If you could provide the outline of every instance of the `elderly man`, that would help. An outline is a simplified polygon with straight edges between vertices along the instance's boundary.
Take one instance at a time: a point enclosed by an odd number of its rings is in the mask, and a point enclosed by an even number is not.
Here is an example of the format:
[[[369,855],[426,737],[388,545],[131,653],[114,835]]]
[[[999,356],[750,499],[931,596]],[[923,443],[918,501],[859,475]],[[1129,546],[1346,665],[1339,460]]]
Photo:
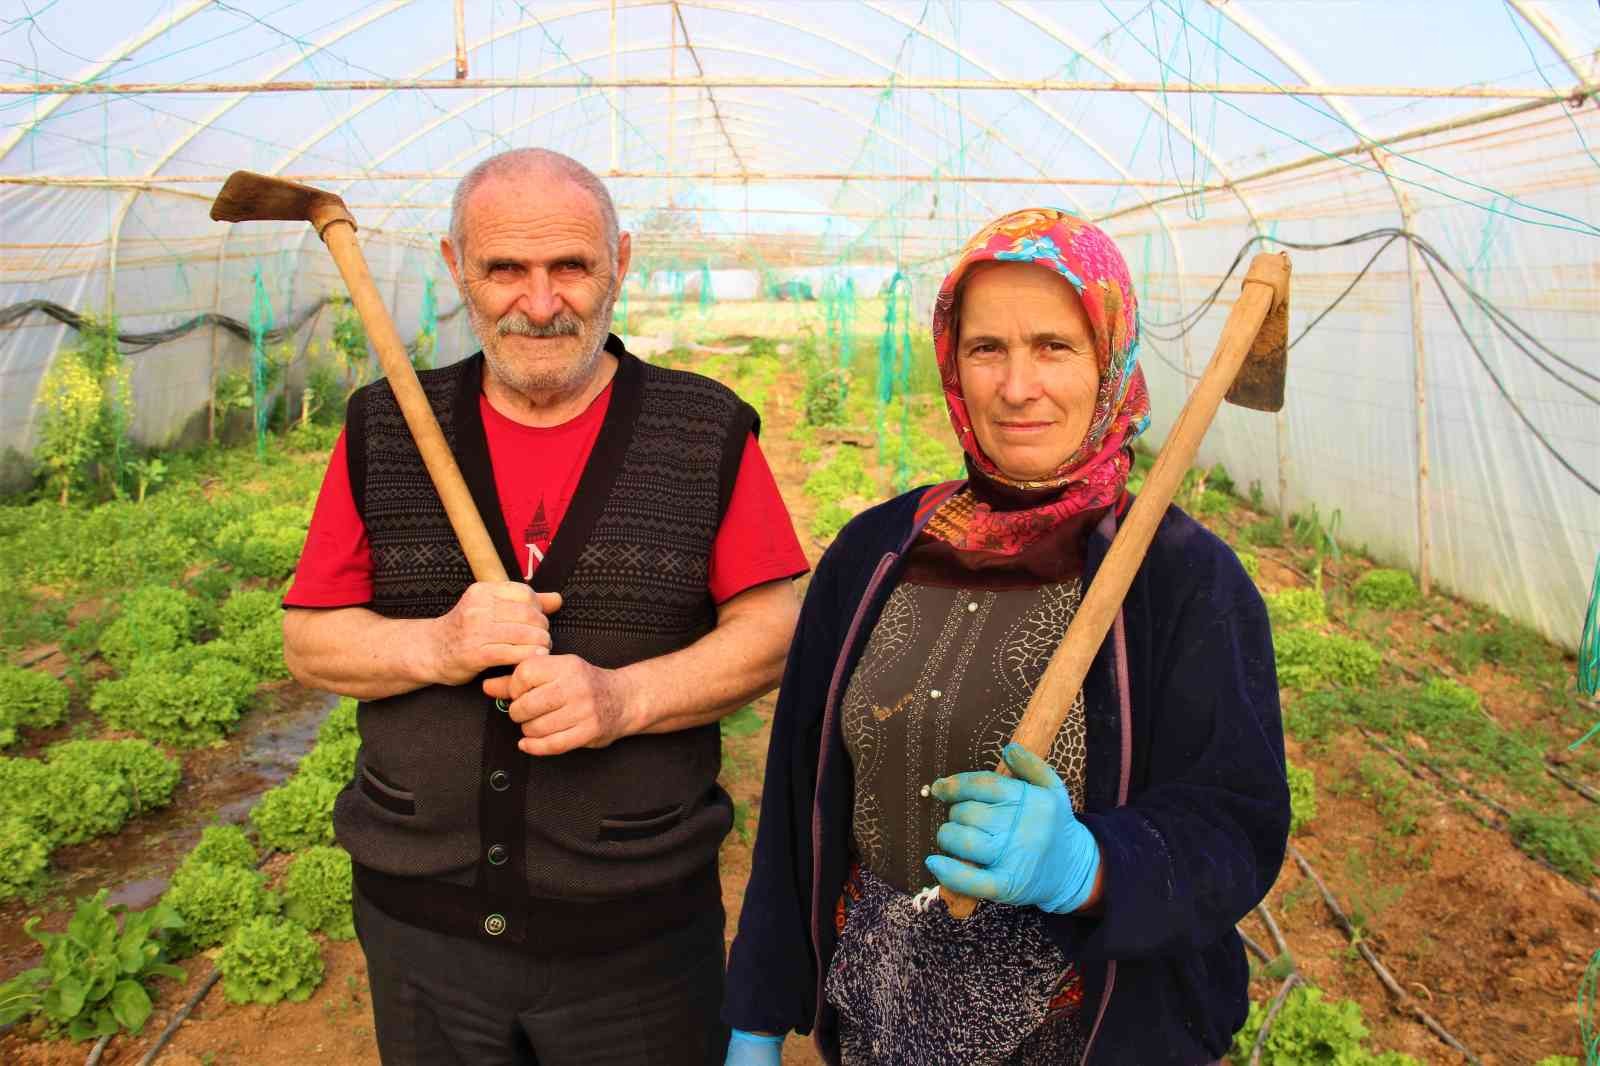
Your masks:
[[[731,826],[731,800],[716,782],[721,757],[717,719],[776,685],[796,620],[792,579],[807,566],[755,436],[756,412],[717,382],[640,363],[607,329],[631,256],[604,185],[576,161],[532,148],[497,155],[473,169],[458,186],[442,251],[484,351],[420,377],[508,571],[524,580],[475,584],[386,381],[357,391],[335,447],[294,584],[286,598],[285,659],[301,683],[360,698],[361,749],[354,778],[335,806],[335,831],[355,862],[357,928],[368,962],[380,1054],[388,1066],[721,1062],[728,1032],[719,1024],[724,942],[716,850]]]

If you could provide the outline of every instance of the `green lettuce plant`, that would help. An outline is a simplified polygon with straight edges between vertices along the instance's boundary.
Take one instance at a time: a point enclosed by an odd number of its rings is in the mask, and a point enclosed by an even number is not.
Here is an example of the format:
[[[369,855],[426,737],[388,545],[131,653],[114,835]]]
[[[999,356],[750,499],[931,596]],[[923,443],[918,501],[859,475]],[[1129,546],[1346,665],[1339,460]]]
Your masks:
[[[30,820],[9,813],[0,816],[0,900],[22,897],[33,897],[43,887],[51,850],[49,842]]]
[[[0,986],[0,1025],[39,1013],[76,1042],[114,1034],[121,1030],[139,1033],[153,1011],[148,986],[157,975],[183,980],[184,972],[166,961],[166,937],[181,926],[181,920],[171,908],[160,904],[146,911],[125,913],[119,930],[117,918],[125,908],[106,906],[106,890],[80,901],[64,933],[39,932],[40,918],[30,918],[25,925],[26,933],[44,947],[43,964]]]
[[[266,889],[264,876],[252,868],[194,860],[191,855],[175,872],[162,899],[183,918],[184,925],[180,939],[181,949],[185,954],[221,943],[240,923],[257,915],[272,913],[275,907]]]
[[[1308,690],[1332,683],[1355,688],[1373,684],[1378,678],[1381,662],[1380,652],[1366,642],[1336,634],[1324,634],[1308,628],[1288,628],[1272,633],[1279,684],[1286,688]]]
[[[1290,833],[1296,835],[1315,818],[1317,809],[1314,772],[1307,768],[1297,766],[1291,762],[1286,764],[1287,778],[1289,786],[1291,806],[1291,816]]]
[[[189,643],[198,617],[194,600],[180,590],[160,585],[150,585],[138,589],[125,598],[120,616],[101,633],[98,649],[104,658],[120,671],[126,672],[140,658],[176,650]]]
[[[1373,569],[1362,575],[1352,586],[1352,593],[1357,603],[1376,609],[1389,610],[1401,609],[1412,606],[1420,600],[1420,594],[1412,575],[1406,571],[1393,569]]]
[[[259,916],[247,920],[236,929],[225,945],[218,960],[218,969],[223,974],[224,992],[229,1002],[271,1004],[286,1000],[297,1002],[306,1000],[323,979],[324,965],[317,943],[303,927],[283,919]]]
[[[221,740],[233,727],[253,695],[257,680],[249,669],[218,655],[208,644],[138,659],[127,677],[99,683],[91,696],[90,707],[110,727],[134,732],[149,739],[183,747],[195,747]]]
[[[268,507],[226,524],[217,533],[215,547],[218,557],[232,565],[241,576],[281,579],[293,571],[303,546],[310,518],[309,508],[303,505],[283,504]]]
[[[249,815],[263,843],[278,850],[295,851],[314,845],[333,843],[332,809],[342,784],[309,774],[299,773],[284,784],[265,793]]]
[[[19,731],[24,728],[47,728],[59,724],[64,717],[69,703],[69,691],[64,683],[41,671],[0,664],[0,748],[8,747],[19,739]]]
[[[311,931],[321,932],[335,939],[347,940],[354,937],[352,864],[350,857],[341,847],[313,846],[296,855],[284,879],[285,916]]]
[[[1310,622],[1320,622],[1326,620],[1326,605],[1322,592],[1315,588],[1292,588],[1268,595],[1265,599],[1271,623],[1275,628]]]
[[[184,862],[209,863],[219,865],[254,869],[259,859],[257,851],[242,828],[234,825],[218,825],[207,827],[203,830],[199,841],[185,858]]]
[[[1260,1061],[1263,1066],[1421,1066],[1415,1059],[1397,1052],[1372,1053],[1363,1043],[1369,1035],[1359,1004],[1351,1000],[1332,1002],[1324,1000],[1322,990],[1301,984],[1290,991],[1267,1036]],[[1245,1026],[1236,1034],[1228,1059],[1239,1066],[1248,1062],[1267,1011],[1267,1003],[1251,1002]]]
[[[131,739],[67,741],[50,747],[45,754],[48,766],[56,773],[68,772],[120,779],[128,799],[130,814],[135,815],[166,806],[170,803],[182,773],[181,762],[164,754],[147,740]]]

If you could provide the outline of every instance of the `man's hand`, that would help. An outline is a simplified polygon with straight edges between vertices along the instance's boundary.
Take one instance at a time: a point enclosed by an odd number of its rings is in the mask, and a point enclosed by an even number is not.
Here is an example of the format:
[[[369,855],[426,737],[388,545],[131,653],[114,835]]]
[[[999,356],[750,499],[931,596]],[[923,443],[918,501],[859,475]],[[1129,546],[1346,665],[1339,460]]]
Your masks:
[[[524,737],[518,747],[527,754],[541,756],[558,754],[582,747],[606,747],[620,737],[635,731],[631,703],[632,689],[622,672],[596,667],[577,655],[536,654],[522,661],[511,676],[486,679],[482,688],[491,697],[511,700],[506,713],[521,726]]]
[[[463,685],[488,668],[519,664],[534,655],[547,655],[552,645],[546,614],[559,610],[561,599],[558,593],[536,593],[523,582],[474,582],[450,611],[434,620],[431,675],[443,684]]]

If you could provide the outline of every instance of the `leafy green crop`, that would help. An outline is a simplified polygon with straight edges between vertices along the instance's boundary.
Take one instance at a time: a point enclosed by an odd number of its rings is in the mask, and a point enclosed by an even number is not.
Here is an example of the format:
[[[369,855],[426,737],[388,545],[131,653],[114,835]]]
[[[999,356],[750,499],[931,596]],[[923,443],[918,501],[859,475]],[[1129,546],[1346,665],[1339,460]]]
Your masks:
[[[1385,610],[1402,609],[1413,605],[1419,601],[1420,595],[1412,575],[1407,571],[1391,569],[1373,569],[1362,575],[1353,585],[1352,592],[1356,602],[1368,607]]]
[[[223,654],[249,669],[259,680],[275,680],[287,678],[289,674],[283,655],[282,614],[278,593],[267,589],[236,590],[222,606],[220,639],[225,643]]]
[[[349,697],[342,697],[320,725],[318,732],[318,744],[328,743],[344,736],[358,736],[357,718],[358,714],[358,701]]]
[[[261,916],[247,920],[231,935],[218,960],[218,968],[223,975],[225,996],[230,1002],[271,1004],[286,1000],[297,1002],[306,1000],[323,979],[324,965],[317,943],[305,929],[290,921]]]
[[[242,576],[281,579],[293,571],[303,547],[310,516],[309,507],[295,504],[280,504],[263,509],[223,526],[216,536],[215,547],[218,557],[232,565]]]
[[[1289,786],[1291,807],[1290,834],[1296,835],[1315,818],[1317,810],[1315,779],[1311,769],[1299,767],[1292,763],[1286,763],[1287,778]]]
[[[137,739],[95,740],[67,741],[53,746],[44,753],[48,764],[55,773],[69,772],[121,780],[129,802],[130,813],[135,815],[166,806],[170,803],[182,773],[180,760],[165,755],[149,742]]]
[[[189,643],[197,620],[196,603],[181,590],[161,585],[150,585],[138,589],[125,598],[120,616],[101,633],[99,647],[102,656],[120,671],[127,672],[138,658],[173,651]]]
[[[835,501],[830,501],[819,508],[808,527],[813,536],[819,540],[831,540],[854,516],[850,509]]]
[[[257,915],[271,913],[276,908],[266,889],[264,876],[251,868],[195,860],[191,854],[174,874],[162,899],[181,915],[185,924],[180,937],[183,953],[188,953],[220,943],[242,922]]]
[[[876,486],[865,468],[859,450],[853,447],[840,446],[829,460],[810,474],[803,485],[803,491],[809,496],[821,503],[835,502],[852,497],[873,498],[877,493]]]
[[[106,889],[80,901],[64,933],[38,932],[39,917],[30,918],[25,925],[28,935],[44,947],[43,965],[25,972],[0,987],[0,1025],[42,1012],[52,1025],[63,1029],[71,1039],[81,1041],[126,1030],[137,1034],[153,1012],[147,985],[157,975],[183,980],[184,972],[166,962],[166,936],[181,926],[181,920],[171,908],[160,904],[146,911],[126,913],[119,932],[117,916],[124,908],[105,906]]]
[[[1254,581],[1260,581],[1260,564],[1258,556],[1250,552],[1240,552],[1237,556],[1243,571]]]
[[[25,728],[46,728],[59,724],[65,715],[69,701],[69,691],[61,681],[41,671],[0,664],[0,748],[8,747],[18,740],[18,730]]]
[[[1326,621],[1326,605],[1322,592],[1315,588],[1293,588],[1271,594],[1265,597],[1271,623],[1275,628],[1309,622]]]
[[[234,825],[215,825],[206,827],[202,832],[200,840],[185,858],[184,863],[200,862],[254,869],[259,858],[257,851],[242,828]]]
[[[102,682],[94,691],[89,705],[112,728],[129,730],[150,739],[183,747],[195,747],[218,741],[230,731],[253,696],[257,680],[250,670],[218,655],[208,644],[136,660],[128,677]]]
[[[1263,1066],[1420,1066],[1414,1058],[1395,1052],[1371,1053],[1362,1044],[1368,1034],[1359,1004],[1349,999],[1335,1003],[1325,1001],[1320,989],[1299,985],[1290,991],[1268,1034],[1261,1059]],[[1235,1037],[1229,1058],[1237,1065],[1247,1063],[1266,1014],[1268,1004],[1252,1001],[1245,1025]]]
[[[47,839],[28,819],[8,813],[0,816],[0,901],[20,896],[31,897],[42,887],[48,866],[51,848]],[[0,1012],[4,1009],[0,1002]]]
[[[342,784],[301,772],[284,784],[265,793],[249,815],[264,845],[284,851],[296,851],[309,846],[333,843],[332,809]]]
[[[1373,684],[1378,677],[1382,659],[1377,649],[1362,641],[1336,634],[1323,634],[1311,629],[1292,628],[1272,633],[1279,683],[1284,687],[1303,690],[1316,688],[1328,684],[1361,687]]]
[[[351,780],[354,774],[356,757],[360,744],[359,736],[342,736],[330,741],[319,741],[300,763],[300,773],[320,778],[342,786]]]
[[[352,864],[350,857],[341,847],[313,846],[296,855],[285,877],[283,891],[286,902],[285,916],[311,931],[319,931],[335,939],[347,940],[354,937]]]

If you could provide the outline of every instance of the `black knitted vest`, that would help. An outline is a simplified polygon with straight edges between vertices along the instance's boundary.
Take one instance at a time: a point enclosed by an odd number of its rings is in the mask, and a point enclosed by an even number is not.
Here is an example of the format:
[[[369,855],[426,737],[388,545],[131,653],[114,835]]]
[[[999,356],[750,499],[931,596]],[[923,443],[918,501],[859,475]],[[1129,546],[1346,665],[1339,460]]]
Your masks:
[[[717,784],[721,741],[715,724],[667,734],[627,737],[604,749],[583,749],[553,757],[528,757],[515,748],[521,732],[474,684],[436,687],[361,704],[358,716],[362,742],[355,778],[334,808],[336,833],[355,861],[358,885],[369,898],[397,918],[451,933],[550,947],[551,928],[589,922],[584,907],[627,899],[630,920],[648,922],[704,895],[718,846],[731,825],[731,801]],[[611,337],[606,347],[619,361],[607,413],[573,499],[532,582],[537,591],[561,591],[564,605],[550,617],[554,651],[613,668],[681,649],[713,628],[717,616],[706,586],[710,553],[756,413],[722,385],[701,376],[642,364]],[[386,380],[362,388],[350,402],[346,436],[353,496],[366,525],[373,565],[373,610],[392,618],[430,618],[445,614],[474,580]],[[482,355],[418,375],[509,574],[519,573],[496,491],[478,404],[484,363]],[[611,916],[602,921],[612,934],[630,935]]]

